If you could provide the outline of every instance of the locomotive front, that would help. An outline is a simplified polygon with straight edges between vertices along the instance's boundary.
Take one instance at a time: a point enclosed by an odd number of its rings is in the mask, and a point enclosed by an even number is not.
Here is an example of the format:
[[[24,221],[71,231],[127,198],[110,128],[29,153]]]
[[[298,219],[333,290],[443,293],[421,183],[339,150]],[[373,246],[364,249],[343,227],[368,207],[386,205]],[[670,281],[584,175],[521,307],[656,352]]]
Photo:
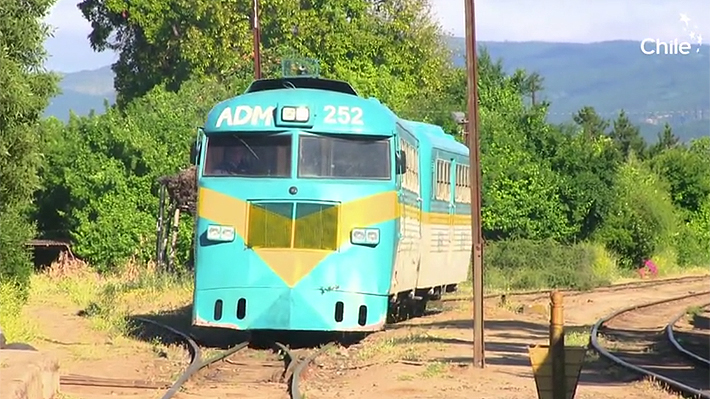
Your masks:
[[[320,79],[293,78],[255,81],[245,94],[217,104],[210,113],[202,136],[198,141],[198,216],[195,240],[195,282],[193,320],[195,325],[257,330],[368,331],[381,329],[386,319],[389,290],[395,251],[397,207],[396,174],[401,167],[394,138],[396,117],[377,101],[359,98],[346,83]]]

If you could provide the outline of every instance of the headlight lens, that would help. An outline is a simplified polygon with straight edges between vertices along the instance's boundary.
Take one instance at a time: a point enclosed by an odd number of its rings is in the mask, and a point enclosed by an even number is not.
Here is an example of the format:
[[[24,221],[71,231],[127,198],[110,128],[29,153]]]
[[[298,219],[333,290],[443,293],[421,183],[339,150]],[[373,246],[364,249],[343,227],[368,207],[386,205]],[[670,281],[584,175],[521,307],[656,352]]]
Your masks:
[[[351,231],[351,244],[368,245],[375,245],[379,244],[380,238],[380,233],[379,229],[367,228],[356,228]]]
[[[233,227],[229,226],[209,225],[207,229],[207,238],[209,241],[230,242],[234,240],[235,236],[235,231]]]
[[[281,120],[285,122],[308,122],[310,115],[309,108],[300,106],[302,107],[281,107]]]

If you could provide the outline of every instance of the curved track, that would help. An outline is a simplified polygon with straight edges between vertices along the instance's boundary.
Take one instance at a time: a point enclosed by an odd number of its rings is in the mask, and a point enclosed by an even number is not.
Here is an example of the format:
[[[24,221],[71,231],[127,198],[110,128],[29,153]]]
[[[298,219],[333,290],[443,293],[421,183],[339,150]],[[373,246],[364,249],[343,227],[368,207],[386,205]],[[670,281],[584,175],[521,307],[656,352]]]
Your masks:
[[[682,296],[625,308],[597,321],[592,329],[590,344],[601,356],[635,373],[661,382],[686,395],[706,399],[710,399],[710,380],[707,367],[696,367],[697,363],[692,361],[677,350],[678,343],[674,339],[673,334],[667,334],[670,325],[671,331],[676,321],[680,319],[679,312],[684,312],[689,306],[697,304],[699,297],[710,295],[710,291],[692,292]],[[605,344],[599,342],[600,334],[604,336]]]
[[[706,346],[704,351],[699,351],[691,349],[682,343],[676,338],[675,325],[683,318],[687,315],[687,312],[683,312],[679,314],[666,326],[665,331],[670,342],[677,351],[700,367],[710,368],[710,361],[708,352]],[[702,308],[706,308],[710,307],[710,303],[707,303],[700,306]]]
[[[172,327],[149,319],[139,318],[138,321],[150,324],[175,334],[187,345],[191,360],[188,366],[173,383],[159,383],[136,380],[105,378],[91,377],[76,375],[67,375],[60,378],[60,385],[128,388],[137,389],[162,389],[169,388],[160,399],[171,399],[179,390],[195,373],[204,368],[228,357],[235,353],[248,347],[249,342],[243,342],[212,357],[205,359],[200,347],[194,339],[187,334]],[[287,390],[291,399],[303,399],[300,384],[302,378],[302,374],[310,363],[332,345],[332,342],[308,354],[301,356],[284,344],[276,342],[276,346],[284,356],[284,369],[279,378],[288,383]]]
[[[627,283],[602,286],[585,291],[581,291],[576,289],[566,289],[558,290],[554,289],[536,290],[526,290],[496,293],[483,295],[485,299],[512,296],[546,296],[554,291],[558,291],[562,293],[567,297],[587,294],[591,292],[612,292],[630,289],[643,289],[660,285],[687,283],[708,279],[709,275],[704,275],[700,276],[694,276],[660,279],[656,279],[648,281],[635,281]],[[449,302],[470,301],[470,297],[452,297],[448,298],[442,298],[439,302]]]

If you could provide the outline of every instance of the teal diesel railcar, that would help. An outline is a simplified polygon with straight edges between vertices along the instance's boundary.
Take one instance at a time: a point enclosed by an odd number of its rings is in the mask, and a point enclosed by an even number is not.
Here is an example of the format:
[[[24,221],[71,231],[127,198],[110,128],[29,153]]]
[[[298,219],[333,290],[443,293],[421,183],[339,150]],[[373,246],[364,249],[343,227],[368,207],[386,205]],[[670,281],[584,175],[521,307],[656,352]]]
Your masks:
[[[195,282],[192,324],[243,330],[369,331],[382,329],[389,315],[405,307],[421,314],[427,302],[466,279],[471,245],[468,149],[436,126],[401,119],[376,99],[360,97],[349,83],[312,76],[286,76],[278,79],[254,80],[244,93],[220,103],[210,111],[193,149],[193,161],[197,166],[198,197],[195,236]]]

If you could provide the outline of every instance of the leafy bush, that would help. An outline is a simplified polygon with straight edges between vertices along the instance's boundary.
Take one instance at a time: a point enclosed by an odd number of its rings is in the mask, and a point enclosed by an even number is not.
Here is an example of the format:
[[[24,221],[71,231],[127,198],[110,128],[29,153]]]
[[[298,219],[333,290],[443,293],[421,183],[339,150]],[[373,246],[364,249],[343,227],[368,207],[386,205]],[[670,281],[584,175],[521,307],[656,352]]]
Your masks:
[[[710,193],[710,162],[705,154],[695,151],[689,151],[685,148],[677,147],[665,151],[651,160],[651,165],[656,173],[663,178],[669,185],[671,197],[675,205],[688,212],[698,212],[703,203]]]
[[[27,297],[27,289],[18,285],[5,282],[0,282],[0,326],[4,335],[9,342],[29,342],[33,337],[37,326],[23,314],[22,308]]]
[[[131,258],[141,261],[149,260],[155,249],[155,222],[158,206],[158,178],[181,169],[189,163],[189,147],[194,139],[196,127],[201,125],[206,114],[213,105],[230,95],[235,87],[243,86],[243,82],[236,82],[232,85],[221,85],[214,81],[198,80],[185,85],[179,93],[170,93],[159,87],[128,105],[124,111],[109,108],[104,116],[72,117],[67,125],[59,129],[53,126],[45,127],[51,134],[47,166],[43,172],[44,189],[38,194],[40,213],[47,222],[43,224],[43,231],[55,231],[74,240],[77,254],[102,271],[112,270]],[[189,255],[189,241],[192,222],[183,220],[178,251],[179,262],[184,263]],[[56,204],[63,204],[63,208],[57,208]]]
[[[604,249],[589,243],[581,243],[573,245],[564,245],[552,240],[533,241],[522,239],[496,242],[487,245],[484,254],[485,279],[491,274],[497,280],[504,280],[508,284],[504,288],[513,290],[527,289],[567,287],[581,289],[588,289],[610,283],[618,275],[615,261],[608,255]]]
[[[614,200],[610,211],[596,237],[609,249],[618,254],[622,265],[627,268],[640,267],[644,259],[651,257],[655,252],[663,248],[672,246],[672,239],[678,228],[677,212],[670,198],[668,188],[655,173],[639,161],[632,159],[620,168],[614,191]]]
[[[681,266],[710,266],[710,194],[700,207],[699,211],[690,215],[689,221],[681,226],[680,231],[676,239],[676,247],[678,251],[678,261]]]
[[[0,282],[9,283],[24,289],[28,283],[32,268],[26,243],[35,236],[35,229],[30,217],[32,195],[38,184],[37,170],[41,162],[40,139],[37,128],[38,122],[51,97],[57,92],[57,76],[43,71],[43,65],[46,55],[42,44],[49,34],[49,29],[42,21],[51,5],[51,1],[33,1],[30,7],[23,2],[4,2],[0,14],[0,109]],[[19,293],[23,299],[27,293]]]

